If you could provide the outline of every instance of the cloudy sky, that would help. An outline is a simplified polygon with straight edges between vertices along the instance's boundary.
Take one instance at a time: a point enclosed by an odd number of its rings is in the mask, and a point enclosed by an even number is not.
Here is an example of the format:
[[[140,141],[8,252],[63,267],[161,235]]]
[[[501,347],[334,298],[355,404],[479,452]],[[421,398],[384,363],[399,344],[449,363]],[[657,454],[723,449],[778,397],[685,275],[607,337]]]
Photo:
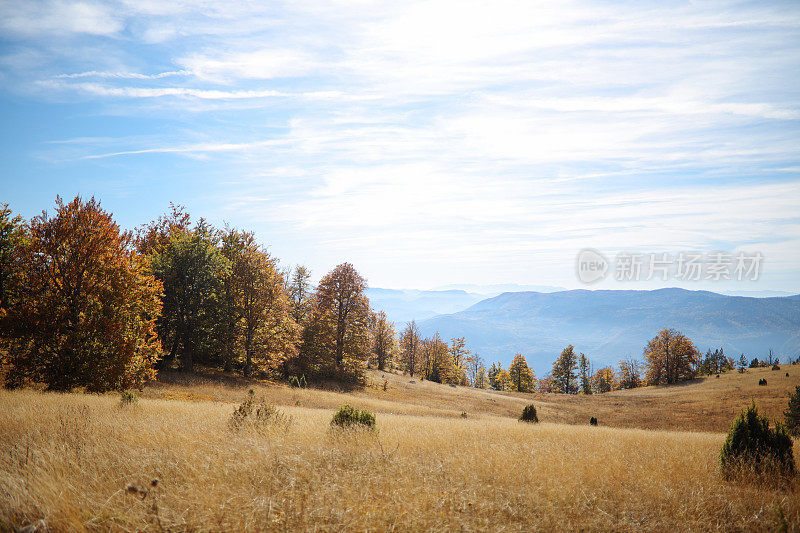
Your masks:
[[[53,205],[55,196],[96,195],[124,227],[132,228],[165,212],[170,201],[186,205],[194,215],[250,229],[286,264],[306,263],[318,275],[345,259],[355,264],[373,286],[423,288],[458,283],[520,283],[578,287],[574,263],[577,251],[590,246],[612,257],[619,252],[760,251],[766,259],[759,282],[726,284],[726,288],[800,291],[800,2],[668,2],[302,2],[124,0],[118,2],[1,0],[0,5],[1,199],[28,218]],[[697,281],[690,288],[723,287]]]

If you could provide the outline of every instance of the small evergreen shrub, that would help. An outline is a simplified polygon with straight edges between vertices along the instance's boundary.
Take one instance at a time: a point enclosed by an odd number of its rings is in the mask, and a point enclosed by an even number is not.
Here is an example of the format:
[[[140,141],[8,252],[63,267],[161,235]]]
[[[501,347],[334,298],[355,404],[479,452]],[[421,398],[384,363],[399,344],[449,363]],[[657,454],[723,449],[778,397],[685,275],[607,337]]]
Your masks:
[[[256,428],[265,428],[273,426],[288,427],[291,422],[291,418],[283,413],[267,402],[262,398],[257,401],[253,389],[249,390],[247,398],[238,406],[229,419],[229,427],[234,430],[242,429],[247,427]]]
[[[759,380],[758,385],[761,386],[766,386],[767,384],[767,380],[762,378],[762,379]]]
[[[120,407],[124,407],[134,405],[138,403],[138,398],[134,392],[129,390],[125,390],[121,392],[120,403]]]
[[[786,427],[789,432],[795,436],[800,437],[800,386],[796,386],[794,393],[790,395],[787,409],[784,413]]]
[[[772,370],[780,370],[780,365],[777,363],[776,363],[772,366]]]
[[[590,420],[590,425],[595,426],[599,425],[598,424],[598,421],[596,417],[591,417]]]
[[[778,423],[774,429],[769,428],[769,421],[764,417],[759,416],[756,408],[753,403],[747,410],[742,412],[732,425],[722,449],[720,458],[723,476],[729,480],[736,479],[748,481],[765,480],[785,480],[794,476],[795,470],[791,438],[782,424]]]
[[[355,427],[374,428],[376,422],[374,414],[366,410],[358,410],[349,405],[345,405],[340,407],[338,411],[334,415],[331,421],[331,426],[346,427]]]
[[[532,423],[538,423],[538,417],[536,409],[534,405],[528,405],[524,407],[524,408],[519,418],[519,421],[527,422]]]

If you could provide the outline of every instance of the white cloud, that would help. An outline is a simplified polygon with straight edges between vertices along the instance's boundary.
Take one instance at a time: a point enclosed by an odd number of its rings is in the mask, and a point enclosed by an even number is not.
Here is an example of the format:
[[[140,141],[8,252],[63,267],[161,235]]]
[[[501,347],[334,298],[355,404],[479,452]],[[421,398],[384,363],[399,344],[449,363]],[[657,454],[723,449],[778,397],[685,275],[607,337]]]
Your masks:
[[[7,0],[0,5],[3,16],[0,20],[0,27],[4,31],[17,36],[59,35],[82,34],[109,36],[119,33],[124,27],[121,17],[105,4],[93,2],[70,2],[66,0],[18,2]]]
[[[263,49],[252,51],[222,54],[194,54],[177,60],[177,63],[201,79],[228,83],[244,79],[262,79],[283,78],[308,74],[315,68],[315,62],[311,56],[301,50],[279,49]]]

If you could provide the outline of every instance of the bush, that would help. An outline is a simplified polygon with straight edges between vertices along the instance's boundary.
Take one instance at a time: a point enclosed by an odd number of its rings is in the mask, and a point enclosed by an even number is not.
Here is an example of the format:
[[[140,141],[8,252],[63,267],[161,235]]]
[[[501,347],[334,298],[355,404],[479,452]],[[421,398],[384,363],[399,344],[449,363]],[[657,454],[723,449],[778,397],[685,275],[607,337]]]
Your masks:
[[[754,403],[737,418],[731,427],[721,452],[721,464],[723,475],[726,479],[743,478],[744,480],[787,479],[794,476],[795,470],[791,438],[782,424],[777,423],[775,429],[770,429],[768,420],[764,417],[760,417]]]
[[[306,380],[305,375],[301,375],[299,378],[296,376],[290,376],[289,381],[290,386],[294,388],[306,388],[307,384]]]
[[[532,423],[538,423],[538,418],[536,409],[534,405],[527,405],[523,410],[519,418],[519,421],[527,422]]]
[[[246,427],[259,428],[263,428],[273,426],[288,427],[292,419],[261,398],[256,402],[255,393],[251,388],[248,393],[248,397],[238,406],[231,416],[229,423],[229,427],[234,430],[238,430]]]
[[[138,398],[133,391],[125,390],[121,392],[120,403],[120,407],[124,407],[134,405],[138,402]]]
[[[786,427],[789,432],[794,435],[800,437],[800,386],[796,386],[795,392],[790,395],[787,409],[784,413]]]
[[[780,370],[781,367],[780,366],[778,363],[776,363],[772,366],[772,370]]]
[[[598,421],[596,417],[591,417],[590,420],[590,425],[595,426],[599,425],[598,424]]]
[[[340,407],[338,411],[334,415],[331,421],[331,426],[346,427],[357,427],[374,428],[376,422],[374,414],[366,410],[358,410],[349,405],[345,405]]]
[[[767,386],[767,380],[762,378],[762,379],[759,380],[758,385],[761,386]]]

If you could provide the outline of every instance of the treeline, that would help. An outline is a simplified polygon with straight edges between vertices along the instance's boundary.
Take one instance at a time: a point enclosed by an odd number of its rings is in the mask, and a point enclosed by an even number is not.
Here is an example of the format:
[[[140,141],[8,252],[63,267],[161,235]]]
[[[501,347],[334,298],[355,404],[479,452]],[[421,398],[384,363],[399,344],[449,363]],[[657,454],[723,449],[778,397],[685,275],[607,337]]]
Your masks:
[[[0,206],[0,373],[7,388],[39,383],[54,391],[84,388],[89,391],[136,388],[154,378],[158,369],[193,370],[196,365],[268,378],[296,378],[300,382],[330,379],[354,383],[362,383],[368,363],[385,369],[398,359],[399,349],[393,326],[383,313],[374,313],[365,294],[366,280],[347,262],[336,267],[312,287],[308,268],[282,269],[278,260],[257,242],[254,233],[230,227],[216,228],[201,218],[194,221],[184,208],[173,205],[168,213],[132,232],[122,230],[94,198],[85,201],[78,197],[67,204],[58,197],[53,215],[46,212],[25,222],[5,205]],[[447,344],[437,338],[420,340],[415,369],[434,381],[466,383],[464,339]]]
[[[691,341],[677,331],[665,329],[646,345],[643,362],[631,359],[595,371],[586,356],[568,345],[554,363],[551,372],[538,380],[522,354],[517,354],[507,370],[498,362],[487,368],[481,357],[467,349],[464,337],[444,340],[438,334],[424,338],[415,322],[409,322],[399,336],[383,312],[374,313],[366,296],[367,281],[347,262],[337,266],[312,287],[310,271],[302,265],[288,270],[259,243],[252,232],[225,226],[219,229],[201,218],[195,221],[180,205],[133,232],[122,230],[94,198],[85,201],[78,197],[66,204],[58,197],[52,217],[46,212],[25,222],[5,205],[0,204],[0,376],[8,388],[40,383],[53,390],[69,390],[80,387],[90,391],[139,388],[161,369],[193,370],[196,365],[257,377],[290,379],[295,383],[329,380],[363,384],[367,367],[402,370],[412,377],[450,384],[524,392],[597,393],[649,384],[668,384],[733,369],[736,363],[719,349],[701,356]],[[743,354],[738,362],[741,371],[748,362]],[[748,365],[763,364],[756,359]]]
[[[437,332],[430,338],[422,337],[415,321],[410,321],[400,335],[399,340],[399,348],[393,363],[395,367],[409,374],[412,378],[416,376],[436,382],[457,385],[474,385],[486,380],[483,362],[479,355],[471,353],[467,348],[465,338],[455,338],[445,342]]]
[[[709,350],[702,356],[691,340],[679,332],[672,329],[664,329],[649,342],[643,352],[644,360],[630,358],[619,362],[616,367],[606,366],[595,369],[585,354],[576,354],[573,345],[567,346],[553,363],[551,372],[538,380],[522,355],[517,353],[508,369],[504,369],[501,363],[493,363],[488,371],[487,386],[495,390],[508,391],[574,394],[594,394],[649,385],[669,385],[707,375],[718,374],[738,368],[741,372],[748,366],[772,366],[777,360],[770,349],[769,358],[761,362],[756,358],[749,362],[743,353],[737,361],[725,355],[723,349]]]

